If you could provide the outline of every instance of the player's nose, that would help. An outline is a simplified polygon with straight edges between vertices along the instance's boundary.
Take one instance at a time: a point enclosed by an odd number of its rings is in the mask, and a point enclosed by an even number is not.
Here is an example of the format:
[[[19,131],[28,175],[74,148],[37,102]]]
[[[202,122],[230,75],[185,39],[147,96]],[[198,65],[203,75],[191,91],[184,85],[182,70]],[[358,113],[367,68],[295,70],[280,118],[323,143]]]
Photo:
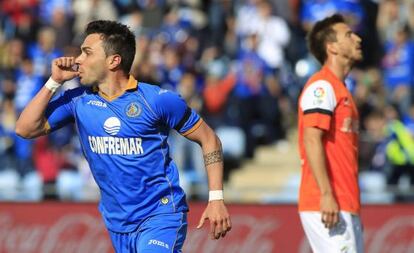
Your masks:
[[[81,63],[81,58],[82,54],[78,55],[75,59],[75,64],[80,65]]]

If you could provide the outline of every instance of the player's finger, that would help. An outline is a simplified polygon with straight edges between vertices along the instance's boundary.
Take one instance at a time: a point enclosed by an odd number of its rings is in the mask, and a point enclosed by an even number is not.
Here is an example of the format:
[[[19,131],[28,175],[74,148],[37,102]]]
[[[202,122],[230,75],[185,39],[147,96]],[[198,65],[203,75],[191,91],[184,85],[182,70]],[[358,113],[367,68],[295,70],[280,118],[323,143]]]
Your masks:
[[[216,223],[212,220],[210,218],[210,235],[211,239],[215,239]]]
[[[222,222],[222,232],[224,232],[224,233],[228,231],[229,230],[227,222],[227,219],[223,219]]]
[[[55,65],[60,66],[61,66],[61,58],[57,58],[56,60],[55,58]]]
[[[223,229],[221,233],[221,237],[224,238],[227,232],[230,231],[231,227],[229,225],[227,217],[226,220],[225,218],[222,222],[223,226]]]
[[[74,58],[75,57],[69,57],[68,60],[69,62],[68,67],[71,67],[72,68],[75,63]]]
[[[322,211],[321,217],[321,221],[324,225],[325,224],[327,219],[326,218],[326,214],[323,212]]]
[[[335,213],[331,213],[327,215],[327,225],[326,223],[328,229],[332,228],[335,224],[335,215],[336,217]]]
[[[229,216],[226,220],[227,226],[227,231],[230,231],[232,227],[232,225],[230,217]]]
[[[60,68],[61,67],[66,67],[66,62],[67,58],[66,57],[62,57],[61,60]]]
[[[205,215],[203,212],[203,215],[201,217],[198,225],[197,228],[198,229],[202,227],[204,223],[206,218],[205,219]]]
[[[322,216],[322,223],[324,224],[325,228],[329,228],[331,220],[330,217],[331,216],[327,213],[323,213]]]
[[[336,212],[333,216],[332,221],[332,227],[336,225],[339,221],[339,216]]]
[[[66,60],[66,67],[70,68],[73,64],[72,59],[72,57],[67,57]]]
[[[223,226],[222,221],[218,221],[216,226],[215,233],[215,239],[219,239],[223,231]]]

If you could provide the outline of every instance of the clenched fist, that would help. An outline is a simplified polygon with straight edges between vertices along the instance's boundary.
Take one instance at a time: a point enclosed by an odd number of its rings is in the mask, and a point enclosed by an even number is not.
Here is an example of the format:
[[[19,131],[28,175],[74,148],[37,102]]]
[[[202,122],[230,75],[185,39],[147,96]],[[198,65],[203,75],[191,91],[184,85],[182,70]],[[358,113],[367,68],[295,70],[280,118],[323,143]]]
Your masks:
[[[59,57],[61,58],[57,58],[52,61],[52,79],[57,82],[62,84],[62,83],[75,77],[79,74],[77,66],[75,62],[75,58],[73,57]]]

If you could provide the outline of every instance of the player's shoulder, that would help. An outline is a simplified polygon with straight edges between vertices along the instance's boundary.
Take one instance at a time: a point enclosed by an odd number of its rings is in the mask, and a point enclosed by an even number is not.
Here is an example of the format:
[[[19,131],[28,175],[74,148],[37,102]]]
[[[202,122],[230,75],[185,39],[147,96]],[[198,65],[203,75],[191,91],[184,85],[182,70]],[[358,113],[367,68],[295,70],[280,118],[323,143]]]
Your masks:
[[[158,90],[162,89],[157,85],[143,82],[139,82],[138,85],[138,90],[142,93],[148,95],[154,95],[160,91]]]
[[[90,87],[80,86],[79,87],[68,89],[63,92],[62,96],[63,96],[69,99],[75,99],[89,94],[92,93],[92,89]]]
[[[320,76],[321,75],[317,75],[312,77],[305,86],[302,92],[300,100],[302,107],[310,108],[323,106],[323,104],[329,104],[332,106],[325,106],[330,108],[336,105],[336,93],[334,87],[331,82],[327,79]]]
[[[312,76],[305,85],[303,89],[303,94],[316,92],[317,91],[324,91],[335,94],[335,85],[327,76],[320,72],[318,72]]]
[[[328,74],[323,70],[325,69],[321,69],[321,70],[313,74],[308,80],[305,86],[306,87],[307,87],[317,84],[321,84],[325,82],[326,82],[327,85],[329,85],[333,86],[333,82]]]
[[[178,97],[179,95],[175,92],[170,90],[164,89],[156,85],[145,83],[140,82],[138,86],[139,91],[144,97],[147,101],[150,100],[155,102],[159,102],[174,97]]]

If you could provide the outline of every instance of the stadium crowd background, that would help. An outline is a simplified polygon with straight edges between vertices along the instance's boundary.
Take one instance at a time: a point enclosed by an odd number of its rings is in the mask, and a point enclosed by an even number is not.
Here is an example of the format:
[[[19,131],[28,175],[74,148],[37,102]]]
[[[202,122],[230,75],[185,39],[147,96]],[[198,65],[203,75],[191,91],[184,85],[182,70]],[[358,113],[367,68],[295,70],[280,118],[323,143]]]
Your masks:
[[[47,199],[96,200],[99,196],[78,142],[74,126],[66,127],[49,136],[31,140],[21,139],[14,134],[15,120],[24,107],[50,76],[50,61],[57,56],[78,55],[83,29],[88,22],[97,19],[111,19],[127,24],[136,35],[137,47],[132,73],[138,80],[176,91],[215,129],[223,141],[227,170],[241,165],[254,157],[256,148],[261,145],[275,145],[288,142],[287,133],[296,129],[297,97],[306,80],[319,66],[307,51],[305,35],[314,22],[336,12],[342,13],[363,40],[364,61],[354,68],[346,83],[353,94],[360,111],[361,139],[360,165],[362,171],[376,172],[373,183],[385,182],[394,196],[393,201],[411,201],[414,183],[414,54],[413,34],[414,22],[414,0],[269,0],[113,0],[2,0],[0,7],[0,199],[22,201]],[[189,192],[189,197],[203,199],[207,192],[202,157],[199,149],[182,137],[173,134],[171,140],[173,156],[183,171],[183,185]],[[76,79],[64,84],[62,90],[80,85]],[[197,182],[199,191],[193,192],[188,182]]]

